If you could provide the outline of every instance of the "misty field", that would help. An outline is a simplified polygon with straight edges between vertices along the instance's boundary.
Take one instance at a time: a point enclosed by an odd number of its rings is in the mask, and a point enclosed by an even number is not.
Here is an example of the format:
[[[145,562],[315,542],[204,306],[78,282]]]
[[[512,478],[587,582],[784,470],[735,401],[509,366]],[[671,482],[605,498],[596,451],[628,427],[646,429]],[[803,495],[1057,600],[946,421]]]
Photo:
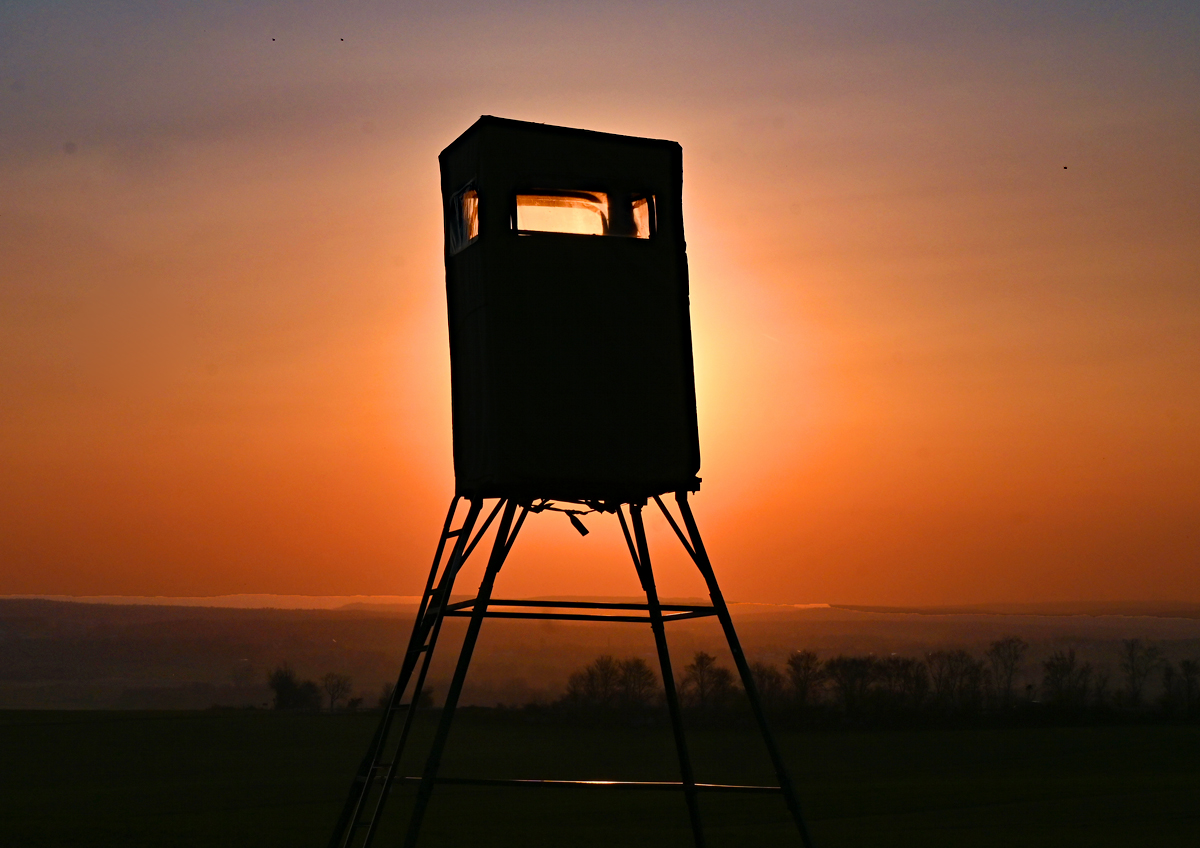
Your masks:
[[[206,712],[0,712],[0,844],[7,846],[310,846],[323,847],[376,715],[307,715],[214,711]],[[815,837],[822,848],[849,846],[1062,846],[1194,845],[1200,823],[1200,727],[1161,726],[787,733],[781,741],[799,779]],[[438,787],[426,824],[423,845],[669,846],[690,844],[681,797],[671,793]],[[443,767],[446,776],[674,779],[669,733],[663,726],[628,728],[529,725],[467,709],[460,713]],[[707,796],[702,803],[712,845],[799,845],[778,800],[748,796]],[[691,736],[700,781],[767,782],[771,779],[754,736],[738,729],[696,729]],[[394,795],[392,825],[401,825],[409,788]],[[377,845],[395,844],[387,831]]]

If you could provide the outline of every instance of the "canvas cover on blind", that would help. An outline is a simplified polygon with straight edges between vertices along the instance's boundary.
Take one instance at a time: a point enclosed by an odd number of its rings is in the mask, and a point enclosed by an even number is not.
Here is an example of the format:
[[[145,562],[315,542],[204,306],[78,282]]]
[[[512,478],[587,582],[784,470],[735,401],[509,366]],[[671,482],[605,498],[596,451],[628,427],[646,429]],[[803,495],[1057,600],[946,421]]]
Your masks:
[[[446,269],[451,353],[455,475],[458,492],[467,496],[627,502],[666,492],[698,489],[699,451],[690,330],[688,279],[682,217],[682,149],[677,143],[520,122],[484,116],[440,154],[446,238]]]

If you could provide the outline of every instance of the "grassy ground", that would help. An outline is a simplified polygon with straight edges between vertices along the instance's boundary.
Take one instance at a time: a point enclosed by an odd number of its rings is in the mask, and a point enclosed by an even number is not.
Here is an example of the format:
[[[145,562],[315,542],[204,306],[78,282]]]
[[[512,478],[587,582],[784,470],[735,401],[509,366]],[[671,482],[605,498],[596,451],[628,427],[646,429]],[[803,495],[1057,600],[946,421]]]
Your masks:
[[[798,777],[816,841],[821,847],[906,846],[1194,846],[1200,833],[1200,728],[1196,727],[1137,726],[1049,729],[787,733],[781,741]],[[372,715],[282,715],[260,712],[152,713],[0,712],[0,847],[21,846],[230,846],[323,846],[376,717]],[[429,811],[423,845],[667,846],[690,845],[682,799],[675,794],[439,787]],[[501,777],[605,777],[621,779],[675,779],[669,733],[662,727],[622,729],[528,726],[460,713],[442,774]],[[780,800],[744,796],[708,796],[702,806],[712,845],[798,845]],[[770,773],[756,739],[745,731],[707,729],[691,734],[699,779],[714,782],[770,782]],[[376,845],[394,845],[411,789],[394,795],[390,825]]]

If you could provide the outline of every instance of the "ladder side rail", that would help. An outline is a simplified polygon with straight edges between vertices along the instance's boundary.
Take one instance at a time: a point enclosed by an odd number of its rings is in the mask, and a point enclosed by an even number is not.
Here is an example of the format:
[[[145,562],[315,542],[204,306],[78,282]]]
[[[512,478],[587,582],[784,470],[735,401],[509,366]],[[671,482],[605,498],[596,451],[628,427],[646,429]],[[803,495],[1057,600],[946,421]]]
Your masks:
[[[457,572],[456,563],[461,565],[462,551],[464,540],[469,534],[481,510],[482,501],[473,500],[463,523],[455,538],[455,542],[436,588],[430,590],[429,586],[441,563],[445,542],[451,534],[445,533],[438,549],[438,556],[419,609],[418,617],[414,624],[399,677],[390,697],[386,713],[391,717],[402,704],[404,695],[418,658],[423,653],[430,654],[425,648],[430,631],[437,618],[429,616],[429,609],[434,600],[448,591],[448,587],[443,591],[447,576]],[[377,763],[385,744],[390,720],[383,728],[383,734],[375,751],[373,766]]]
[[[358,796],[350,817],[339,825],[346,829],[337,847],[349,846],[356,830],[365,825],[367,829],[361,841],[362,846],[370,844],[411,730],[444,615],[447,600],[451,594],[455,578],[501,508],[503,499],[498,502],[471,541],[471,536],[482,508],[482,499],[474,499],[460,529],[451,532],[449,522],[445,525],[429,580],[422,601],[401,672],[385,712],[385,722],[381,722],[382,739],[378,734],[364,764],[366,775],[360,779]],[[372,811],[366,819],[361,815],[379,775],[378,766],[385,750],[387,731],[400,707],[406,707],[405,719]],[[440,566],[446,541],[452,537],[457,539],[436,586],[430,588]],[[421,660],[421,669],[408,705],[402,702],[418,658]]]
[[[470,556],[500,511],[505,502],[505,498],[500,498],[484,522],[479,531],[466,549],[460,561],[460,567]]]
[[[374,769],[393,717],[393,709],[398,700],[398,690],[406,675],[406,668],[424,618],[424,612],[428,605],[430,592],[441,566],[446,543],[450,535],[451,526],[461,498],[455,494],[448,510],[416,617],[403,664],[395,686],[357,771],[329,844],[329,848],[344,848],[348,843],[363,803],[370,790]]]
[[[473,549],[503,504],[501,499],[485,521],[474,541],[463,550],[463,545],[470,536],[478,510],[473,515],[469,514],[450,559],[437,586],[433,591],[434,597],[426,635],[423,639],[424,648],[422,661],[395,749],[388,765],[372,817],[363,840],[363,848],[367,848],[371,843],[387,797],[394,782],[415,718],[417,709],[442,625],[446,617],[446,601],[450,597],[455,580]]]
[[[515,539],[515,531],[512,526],[517,504],[511,500],[506,500],[503,514],[495,536],[492,549],[476,599],[475,614],[469,622],[456,667],[446,698],[412,811],[404,843],[405,848],[416,848],[422,820],[433,790],[443,750],[448,737],[457,704],[492,591],[495,579]],[[523,508],[522,519],[528,510]],[[518,521],[518,529],[524,521]]]
[[[432,592],[441,565],[446,544],[451,535],[451,528],[454,515],[461,497],[456,494],[453,498],[433,560],[433,564],[427,579],[419,604],[412,634],[410,638],[409,648],[411,651],[418,624],[423,621],[429,606]],[[471,506],[465,519],[464,526],[472,520],[472,515],[478,513],[478,509],[472,501]],[[460,536],[463,528],[459,529]]]

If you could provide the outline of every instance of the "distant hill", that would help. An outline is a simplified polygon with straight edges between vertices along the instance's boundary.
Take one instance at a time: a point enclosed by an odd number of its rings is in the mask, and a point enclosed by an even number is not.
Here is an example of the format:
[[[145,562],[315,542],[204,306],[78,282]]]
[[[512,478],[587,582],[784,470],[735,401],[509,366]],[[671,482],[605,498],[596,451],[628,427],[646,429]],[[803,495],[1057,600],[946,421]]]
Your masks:
[[[397,673],[412,624],[413,604],[352,602],[335,609],[267,609],[86,603],[0,598],[0,708],[203,708],[216,704],[261,706],[269,700],[265,674],[287,661],[303,678],[318,679],[330,670],[352,676],[356,693],[369,706]],[[732,609],[749,658],[781,665],[794,650],[811,649],[823,656],[845,653],[920,655],[940,647],[956,646],[981,654],[990,641],[1014,633],[1032,644],[1025,675],[1038,680],[1041,661],[1054,651],[1070,647],[1098,667],[1117,671],[1120,640],[1134,636],[1159,642],[1169,658],[1200,657],[1200,614],[1186,605],[1011,605],[907,608],[813,605],[734,604]],[[523,703],[559,697],[571,673],[600,654],[641,657],[657,665],[650,629],[638,624],[492,620],[485,624],[463,696],[465,704]],[[729,662],[719,627],[711,618],[671,623],[668,633],[674,665],[679,669],[700,649]],[[446,623],[430,675],[436,697],[445,690],[466,622],[457,618]]]
[[[970,615],[1103,616],[1156,617],[1200,619],[1200,604],[1144,601],[1146,602],[1073,602],[1017,603],[907,607],[870,606],[837,604],[833,607],[850,611],[926,615]]]

